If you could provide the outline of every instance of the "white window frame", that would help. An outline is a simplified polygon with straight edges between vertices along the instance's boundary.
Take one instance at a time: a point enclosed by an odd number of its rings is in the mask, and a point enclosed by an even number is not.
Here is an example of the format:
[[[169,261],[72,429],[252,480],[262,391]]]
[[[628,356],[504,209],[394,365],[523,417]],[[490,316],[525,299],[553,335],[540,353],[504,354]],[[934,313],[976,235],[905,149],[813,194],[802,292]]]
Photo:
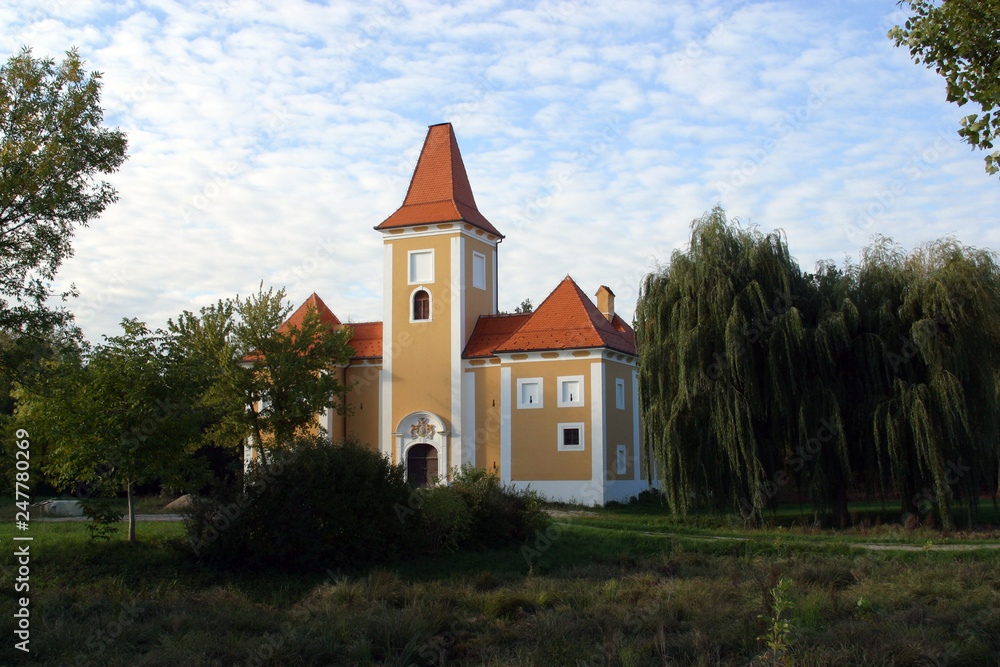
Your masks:
[[[583,375],[575,376],[561,376],[557,378],[557,403],[558,407],[580,407],[584,406],[584,394],[585,388]],[[578,382],[579,390],[573,400],[564,400],[564,384],[570,382]]]
[[[624,410],[626,406],[625,391],[625,380],[620,378],[615,379],[616,403],[617,410],[618,409]]]
[[[419,285],[414,289],[412,290],[409,301],[409,323],[425,323],[433,321],[433,292],[424,285]],[[428,319],[414,319],[414,302],[416,294],[421,291],[425,291],[428,296]]]
[[[421,249],[408,251],[407,258],[407,270],[408,284],[411,285],[434,283],[435,265],[435,254],[434,249]],[[429,255],[430,259],[430,264],[429,275],[425,276],[415,276],[414,255]]]
[[[474,288],[485,290],[487,286],[486,256],[481,253],[473,251],[472,268],[472,282]]]
[[[576,423],[561,423],[557,425],[557,439],[558,451],[572,451],[577,452],[586,450],[586,445],[584,423],[580,422]],[[579,445],[573,446],[564,445],[564,431],[568,429],[579,429]]]
[[[627,449],[625,445],[617,445],[616,454],[616,464],[617,474],[621,475],[627,473],[627,464],[628,460]]]
[[[516,385],[516,400],[518,409],[539,409],[543,408],[544,387],[543,378],[539,377],[533,378],[518,378]],[[537,384],[538,388],[537,396],[537,400],[529,403],[522,401],[523,395],[522,386],[526,384]]]

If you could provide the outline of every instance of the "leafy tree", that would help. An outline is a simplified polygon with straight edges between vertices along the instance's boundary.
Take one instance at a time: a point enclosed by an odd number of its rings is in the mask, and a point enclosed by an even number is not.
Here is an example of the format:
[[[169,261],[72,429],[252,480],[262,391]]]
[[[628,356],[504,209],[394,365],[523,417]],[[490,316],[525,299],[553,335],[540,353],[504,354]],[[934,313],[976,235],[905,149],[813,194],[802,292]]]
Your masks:
[[[639,374],[645,441],[658,459],[668,502],[675,513],[684,514],[706,499],[740,506],[749,516],[758,517],[768,498],[769,474],[778,467],[785,452],[774,443],[791,443],[799,439],[799,399],[806,388],[804,328],[798,305],[806,285],[781,236],[727,223],[724,211],[717,207],[692,224],[691,248],[686,254],[676,250],[667,268],[646,278],[637,306],[637,342],[641,352]]]
[[[881,483],[900,496],[906,511],[925,513],[936,506],[947,529],[953,527],[952,502],[960,499],[968,509],[970,522],[976,514],[980,489],[996,489],[1000,433],[998,382],[1000,375],[1000,268],[994,253],[965,246],[949,239],[928,244],[907,255],[888,239],[880,238],[863,253],[857,276],[854,300],[858,303],[862,329],[878,339],[882,346],[868,348],[875,356],[861,360],[872,376],[870,423]]]
[[[207,445],[226,448],[242,446],[246,442],[247,433],[242,372],[239,363],[243,356],[235,338],[235,314],[233,301],[228,299],[200,309],[199,316],[185,310],[175,321],[168,320],[168,329],[174,337],[184,364],[190,368],[193,384],[191,399],[202,414],[202,438]]]
[[[326,409],[346,410],[346,404],[333,400],[345,390],[333,368],[349,360],[353,353],[348,344],[350,334],[346,329],[334,330],[322,321],[315,309],[309,309],[300,323],[284,323],[292,308],[285,303],[285,291],[260,288],[257,294],[201,309],[200,316],[187,311],[168,327],[178,335],[181,347],[205,363],[211,376],[201,399],[215,410],[218,418],[211,432],[241,444],[249,437],[266,466],[265,442],[277,446],[290,442],[316,424],[316,415]]]
[[[758,519],[766,503],[784,489],[798,488],[846,522],[849,488],[899,496],[904,511],[927,514],[936,508],[945,527],[952,527],[955,501],[965,505],[974,521],[980,490],[997,488],[1000,460],[1000,271],[995,254],[944,239],[907,254],[883,237],[864,250],[860,263],[840,270],[827,261],[813,274],[802,274],[789,255],[783,237],[730,223],[718,207],[693,223],[690,250],[675,252],[669,265],[645,279],[636,311],[641,411],[648,455],[656,457],[671,510],[682,515],[708,499],[739,506],[749,519]]]
[[[117,171],[126,159],[127,142],[123,131],[102,127],[103,113],[100,104],[101,74],[95,71],[88,76],[76,50],[68,51],[62,63],[34,57],[26,47],[0,68],[0,330],[20,337],[44,337],[57,325],[68,321],[69,315],[64,309],[52,309],[45,304],[52,292],[50,283],[63,260],[72,254],[71,240],[76,226],[87,224],[118,198],[113,186],[97,177]],[[0,373],[11,375],[18,363],[6,347],[0,350]]]
[[[186,400],[190,387],[169,337],[162,331],[151,331],[138,320],[122,320],[123,335],[111,337],[80,358],[66,355],[55,361],[30,384],[19,388],[16,421],[47,445],[46,474],[59,485],[82,496],[107,491],[128,493],[129,541],[135,541],[134,487],[147,481],[182,481],[195,463],[191,455],[198,424]]]
[[[900,4],[907,4],[914,13],[902,26],[895,26],[887,33],[897,46],[906,45],[915,61],[934,67],[947,81],[947,100],[962,106],[969,102],[977,103],[984,114],[973,113],[963,118],[959,135],[972,146],[990,150],[1000,128],[1000,114],[995,110],[1000,101],[1000,0],[944,0],[940,5],[928,0],[901,0]],[[994,174],[1000,171],[1000,151],[995,151],[985,157],[987,173]]]
[[[526,297],[519,306],[515,308],[515,313],[521,314],[524,313],[531,313],[533,309],[533,306],[530,299]]]
[[[8,374],[0,373],[0,444],[0,469],[13,468],[16,449],[13,434],[17,427],[13,422],[17,401],[18,388],[23,384],[29,384],[35,381],[39,374],[62,358],[79,360],[86,345],[79,330],[70,324],[53,330],[48,340],[0,331],[0,356],[4,356],[10,362],[12,373]],[[31,483],[36,492],[44,478],[39,469],[33,465],[31,472]],[[0,494],[9,489],[12,495],[14,479],[0,479]],[[43,455],[41,448],[34,448],[33,456]]]

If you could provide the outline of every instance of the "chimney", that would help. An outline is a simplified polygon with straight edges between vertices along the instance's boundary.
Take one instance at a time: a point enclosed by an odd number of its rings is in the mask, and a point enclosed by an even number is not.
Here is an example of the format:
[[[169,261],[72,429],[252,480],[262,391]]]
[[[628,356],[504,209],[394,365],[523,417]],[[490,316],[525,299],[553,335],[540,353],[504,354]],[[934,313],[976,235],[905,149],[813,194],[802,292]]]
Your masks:
[[[613,320],[615,316],[614,307],[614,300],[615,296],[611,289],[606,286],[602,285],[596,293],[598,310],[605,316],[609,322]]]

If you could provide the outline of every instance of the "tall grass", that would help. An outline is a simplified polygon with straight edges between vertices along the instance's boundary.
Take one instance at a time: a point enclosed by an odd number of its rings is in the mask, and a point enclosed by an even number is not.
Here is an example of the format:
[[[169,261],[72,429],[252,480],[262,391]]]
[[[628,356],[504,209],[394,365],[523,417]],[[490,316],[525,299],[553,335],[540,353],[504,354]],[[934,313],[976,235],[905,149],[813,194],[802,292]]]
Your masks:
[[[179,524],[147,524],[140,543],[91,544],[82,524],[54,523],[32,525],[32,664],[47,665],[386,665],[645,665],[657,664],[748,665],[764,656],[767,619],[774,611],[774,585],[782,579],[794,582],[785,592],[790,603],[788,655],[795,664],[995,664],[1000,646],[1000,555],[995,552],[864,552],[817,534],[811,547],[749,532],[745,541],[647,535],[570,525],[529,563],[519,548],[455,554],[442,559],[406,562],[389,568],[362,568],[321,573],[223,572],[204,567],[191,558]],[[0,555],[0,597],[6,606],[13,596],[13,560],[7,548]],[[0,618],[0,632],[9,637],[13,628],[9,613]],[[9,643],[0,648],[2,665],[13,661]],[[13,529],[3,525],[0,537],[9,538]]]

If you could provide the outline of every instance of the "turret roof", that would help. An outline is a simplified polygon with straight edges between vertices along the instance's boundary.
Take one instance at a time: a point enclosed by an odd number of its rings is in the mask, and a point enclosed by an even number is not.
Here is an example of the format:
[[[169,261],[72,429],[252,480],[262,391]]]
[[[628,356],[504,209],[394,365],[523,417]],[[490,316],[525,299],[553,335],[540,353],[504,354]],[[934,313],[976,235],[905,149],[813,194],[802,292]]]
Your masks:
[[[464,221],[484,231],[502,238],[504,237],[478,210],[451,123],[444,123],[430,126],[402,206],[374,229],[382,230],[419,225]]]

